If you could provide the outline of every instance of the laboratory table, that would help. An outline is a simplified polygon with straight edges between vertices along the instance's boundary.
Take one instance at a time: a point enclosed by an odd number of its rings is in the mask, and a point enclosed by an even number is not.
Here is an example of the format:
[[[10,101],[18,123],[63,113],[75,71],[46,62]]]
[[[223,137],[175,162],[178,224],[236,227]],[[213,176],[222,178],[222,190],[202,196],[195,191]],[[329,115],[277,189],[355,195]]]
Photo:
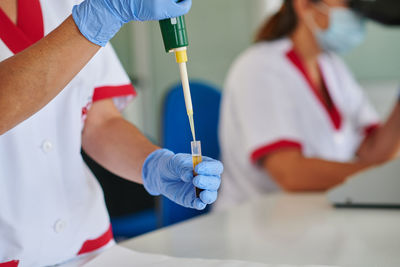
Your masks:
[[[221,259],[232,259],[275,264],[286,264],[305,265],[309,264],[351,266],[400,266],[400,210],[370,209],[337,209],[331,206],[324,194],[273,194],[222,212],[216,212],[141,236],[125,242],[120,245],[141,252],[163,254],[178,257],[187,257]]]

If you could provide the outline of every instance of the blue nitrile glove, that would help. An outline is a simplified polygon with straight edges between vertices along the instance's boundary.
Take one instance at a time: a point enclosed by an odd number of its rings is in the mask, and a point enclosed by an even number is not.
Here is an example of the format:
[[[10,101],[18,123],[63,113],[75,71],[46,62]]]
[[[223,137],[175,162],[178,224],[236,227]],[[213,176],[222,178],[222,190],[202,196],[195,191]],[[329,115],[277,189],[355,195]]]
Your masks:
[[[86,0],[79,5],[73,6],[72,16],[81,33],[90,41],[98,45],[103,46],[117,33],[124,23],[134,20],[138,21],[157,20],[180,16],[186,14],[189,10],[193,0],[184,0],[177,3],[177,0]]]
[[[203,162],[196,166],[195,172],[199,174],[194,178],[193,171],[192,155],[186,154],[177,154],[165,149],[159,149],[148,156],[143,166],[143,180],[145,189],[152,195],[156,196],[161,194],[173,201],[185,207],[201,210],[205,208],[207,204],[215,202],[217,198],[217,191],[220,186],[221,181],[220,176],[223,171],[223,166],[221,162],[203,156]],[[195,187],[205,190],[200,193],[200,197],[196,199]]]

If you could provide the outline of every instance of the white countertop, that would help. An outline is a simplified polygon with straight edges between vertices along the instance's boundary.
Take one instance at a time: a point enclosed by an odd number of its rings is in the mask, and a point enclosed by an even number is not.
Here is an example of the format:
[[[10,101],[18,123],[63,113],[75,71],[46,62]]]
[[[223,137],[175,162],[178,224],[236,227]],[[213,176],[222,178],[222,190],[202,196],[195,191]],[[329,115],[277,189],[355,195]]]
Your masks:
[[[178,257],[188,257],[218,259],[231,259],[276,264],[310,264],[352,266],[400,266],[400,210],[354,209],[335,209],[327,201],[324,195],[318,194],[302,194],[298,195],[278,194],[265,197],[221,213],[214,213],[145,235],[135,238],[120,245],[141,252],[155,253]]]

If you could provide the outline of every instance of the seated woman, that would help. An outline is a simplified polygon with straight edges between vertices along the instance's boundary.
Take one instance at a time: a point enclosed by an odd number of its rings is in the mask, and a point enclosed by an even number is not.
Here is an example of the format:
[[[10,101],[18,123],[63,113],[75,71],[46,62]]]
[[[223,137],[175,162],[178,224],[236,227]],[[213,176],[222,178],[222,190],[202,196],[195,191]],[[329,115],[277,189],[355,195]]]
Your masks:
[[[380,124],[376,113],[362,90],[342,61],[335,53],[348,51],[362,42],[365,34],[365,21],[346,7],[346,1],[328,0],[285,0],[279,12],[262,26],[256,38],[256,43],[241,55],[233,65],[227,79],[223,97],[220,130],[220,139],[223,159],[225,166],[221,196],[217,204],[217,208],[235,204],[256,196],[281,189],[294,192],[307,191],[323,191],[344,182],[350,175],[370,167],[390,160],[397,152],[400,142],[400,107],[398,102],[386,123]]]

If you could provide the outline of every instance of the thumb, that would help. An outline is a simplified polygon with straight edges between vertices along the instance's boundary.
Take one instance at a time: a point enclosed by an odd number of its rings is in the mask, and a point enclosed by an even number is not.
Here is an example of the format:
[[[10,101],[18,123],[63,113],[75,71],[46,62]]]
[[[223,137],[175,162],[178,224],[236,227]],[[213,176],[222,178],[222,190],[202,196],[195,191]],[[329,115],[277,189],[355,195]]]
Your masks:
[[[180,172],[180,176],[181,180],[187,183],[192,181],[194,177],[193,170],[192,168],[182,168]]]
[[[191,182],[193,178],[193,166],[192,159],[191,155],[187,154],[183,154],[179,153],[179,154],[174,155],[171,162],[171,166],[174,174],[176,178],[180,178],[182,181],[187,182]]]
[[[172,4],[173,8],[173,10],[172,8],[170,14],[172,17],[176,17],[181,16],[189,12],[190,9],[192,5],[192,0],[183,0],[179,1],[175,0],[169,0],[174,2]]]

